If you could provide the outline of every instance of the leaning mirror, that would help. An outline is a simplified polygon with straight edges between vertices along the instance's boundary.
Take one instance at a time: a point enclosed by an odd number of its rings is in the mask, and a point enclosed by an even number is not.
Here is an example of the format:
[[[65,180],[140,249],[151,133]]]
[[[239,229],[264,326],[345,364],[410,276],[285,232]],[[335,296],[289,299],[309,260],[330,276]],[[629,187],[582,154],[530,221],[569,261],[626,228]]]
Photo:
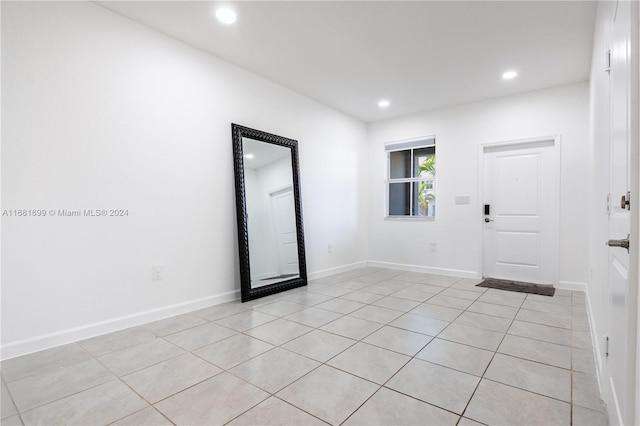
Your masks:
[[[236,192],[236,201],[242,302],[247,301],[301,286],[307,285],[299,182],[297,141],[238,125],[232,123],[232,131]]]

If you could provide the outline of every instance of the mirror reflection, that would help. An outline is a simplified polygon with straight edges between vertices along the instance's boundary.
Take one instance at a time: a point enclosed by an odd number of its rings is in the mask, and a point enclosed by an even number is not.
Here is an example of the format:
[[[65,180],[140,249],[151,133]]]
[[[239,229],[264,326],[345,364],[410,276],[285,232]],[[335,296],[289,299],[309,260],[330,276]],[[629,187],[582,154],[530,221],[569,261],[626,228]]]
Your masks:
[[[300,277],[300,271],[298,259],[298,247],[293,182],[291,149],[287,147],[268,143],[249,138],[243,136],[242,143],[244,158],[244,171],[250,271],[252,289]]]

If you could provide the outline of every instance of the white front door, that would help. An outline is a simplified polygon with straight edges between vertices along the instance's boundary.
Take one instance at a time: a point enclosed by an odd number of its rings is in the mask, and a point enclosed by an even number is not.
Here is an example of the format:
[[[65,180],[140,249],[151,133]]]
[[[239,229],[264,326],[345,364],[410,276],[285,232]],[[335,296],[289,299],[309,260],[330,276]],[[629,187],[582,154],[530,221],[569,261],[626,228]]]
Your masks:
[[[611,129],[610,138],[610,190],[609,229],[610,246],[627,239],[631,231],[630,223],[631,215],[629,208],[639,208],[638,200],[631,200],[630,207],[625,204],[630,186],[630,95],[631,91],[630,78],[631,74],[630,45],[631,4],[627,1],[619,1],[613,24],[611,57],[610,86]],[[635,404],[635,376],[635,350],[636,338],[634,334],[636,309],[634,301],[637,290],[630,288],[631,265],[629,251],[623,247],[610,247],[608,251],[609,327],[608,369],[611,392],[611,400],[607,402],[612,423],[633,424]],[[638,243],[632,239],[631,245]]]
[[[277,250],[280,266],[280,274],[299,274],[298,257],[297,234],[294,198],[291,188],[271,194],[271,203],[273,211],[274,224],[277,243],[276,251]]]
[[[553,138],[531,142],[484,147],[483,161],[484,179],[484,203],[490,211],[484,216],[483,261],[483,276],[487,277],[544,284],[556,284],[556,271],[558,247],[558,229],[559,160],[557,153],[557,142]]]

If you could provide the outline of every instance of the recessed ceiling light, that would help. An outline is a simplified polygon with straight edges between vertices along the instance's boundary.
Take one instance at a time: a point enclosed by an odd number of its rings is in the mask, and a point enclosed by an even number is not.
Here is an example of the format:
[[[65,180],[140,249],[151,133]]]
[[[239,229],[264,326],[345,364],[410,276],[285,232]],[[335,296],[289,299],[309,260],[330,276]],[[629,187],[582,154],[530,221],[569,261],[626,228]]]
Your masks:
[[[388,100],[383,99],[378,102],[378,106],[381,108],[385,108],[389,107],[390,103]]]
[[[249,153],[245,155],[245,158],[248,159],[252,159],[254,158],[254,154],[250,153]]]
[[[228,25],[232,24],[236,21],[237,17],[236,13],[231,9],[227,7],[220,7],[215,11],[215,15],[218,21],[224,24]]]
[[[502,78],[506,80],[514,79],[518,74],[517,71],[513,70],[508,70],[510,71],[507,71],[502,74]]]

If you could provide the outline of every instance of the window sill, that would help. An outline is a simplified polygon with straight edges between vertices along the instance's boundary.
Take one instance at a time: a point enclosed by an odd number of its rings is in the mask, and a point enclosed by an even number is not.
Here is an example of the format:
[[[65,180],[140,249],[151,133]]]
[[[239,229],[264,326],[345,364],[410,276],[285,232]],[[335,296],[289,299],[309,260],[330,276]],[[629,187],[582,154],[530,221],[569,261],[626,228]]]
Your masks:
[[[434,216],[427,217],[423,216],[386,216],[385,215],[384,220],[393,221],[427,221],[431,222],[436,220]]]

